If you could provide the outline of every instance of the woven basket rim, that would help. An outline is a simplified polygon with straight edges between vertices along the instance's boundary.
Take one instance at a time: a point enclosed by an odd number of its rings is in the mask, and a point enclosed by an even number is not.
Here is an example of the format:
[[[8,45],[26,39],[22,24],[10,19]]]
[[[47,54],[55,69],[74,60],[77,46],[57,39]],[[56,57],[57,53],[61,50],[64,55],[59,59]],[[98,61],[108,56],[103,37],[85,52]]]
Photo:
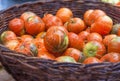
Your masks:
[[[10,9],[15,7],[19,7],[27,4],[34,4],[39,3],[43,4],[47,3],[60,2],[74,2],[74,0],[64,0],[66,1],[62,0],[58,0],[57,2],[57,0],[53,0],[49,1],[45,0],[44,2],[39,0],[37,1],[31,1],[25,2],[21,4],[15,4],[7,8],[0,11],[0,15],[1,14]],[[107,5],[112,6],[118,9],[120,9],[120,7],[113,5],[109,3],[103,2],[100,0],[83,0],[85,1],[81,0],[75,0],[75,2],[95,2],[102,3]]]

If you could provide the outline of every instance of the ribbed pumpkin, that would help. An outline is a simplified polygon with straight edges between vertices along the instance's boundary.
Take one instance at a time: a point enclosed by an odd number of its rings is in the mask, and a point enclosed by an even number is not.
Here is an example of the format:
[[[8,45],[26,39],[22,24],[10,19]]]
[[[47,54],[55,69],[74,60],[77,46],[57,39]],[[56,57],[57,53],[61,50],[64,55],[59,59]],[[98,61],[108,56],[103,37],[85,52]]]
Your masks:
[[[65,51],[68,46],[69,41],[68,38],[68,31],[62,26],[53,26],[51,27],[47,30],[46,35],[44,39],[45,46],[48,51],[52,53],[56,56],[57,56],[62,53],[64,52],[62,51]]]

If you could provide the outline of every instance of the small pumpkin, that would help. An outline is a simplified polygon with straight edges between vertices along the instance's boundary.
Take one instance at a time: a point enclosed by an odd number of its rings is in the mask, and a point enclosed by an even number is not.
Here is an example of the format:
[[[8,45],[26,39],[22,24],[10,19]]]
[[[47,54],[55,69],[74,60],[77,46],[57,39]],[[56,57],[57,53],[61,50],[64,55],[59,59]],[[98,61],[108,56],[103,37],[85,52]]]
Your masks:
[[[63,51],[65,51],[67,49],[69,41],[68,38],[68,31],[62,26],[52,26],[54,27],[50,27],[46,33],[46,35],[44,39],[44,43],[47,50],[52,53],[56,55],[54,56],[59,56],[57,55],[63,53]]]

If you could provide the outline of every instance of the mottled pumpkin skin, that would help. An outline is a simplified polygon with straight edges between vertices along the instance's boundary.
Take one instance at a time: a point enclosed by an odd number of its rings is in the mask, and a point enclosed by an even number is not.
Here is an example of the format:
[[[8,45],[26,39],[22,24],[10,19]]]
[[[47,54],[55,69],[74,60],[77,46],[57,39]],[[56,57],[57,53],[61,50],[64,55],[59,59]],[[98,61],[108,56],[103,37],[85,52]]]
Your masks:
[[[62,51],[65,51],[67,49],[69,41],[68,40],[68,31],[62,26],[54,26],[50,28],[49,28],[47,32],[46,31],[46,35],[44,39],[45,46],[48,51],[52,53],[56,56],[60,56],[58,55],[64,52]]]

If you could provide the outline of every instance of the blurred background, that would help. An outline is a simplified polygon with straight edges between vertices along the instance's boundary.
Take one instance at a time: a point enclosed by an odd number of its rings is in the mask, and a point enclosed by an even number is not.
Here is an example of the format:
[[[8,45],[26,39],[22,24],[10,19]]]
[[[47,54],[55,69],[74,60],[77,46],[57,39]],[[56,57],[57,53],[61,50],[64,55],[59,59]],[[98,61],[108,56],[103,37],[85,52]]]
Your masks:
[[[36,0],[0,0],[0,10],[6,9],[7,8],[15,4],[19,4],[29,1],[38,1]]]
[[[43,2],[48,1],[46,2],[51,1],[53,0],[0,0],[0,10],[6,9],[7,8],[15,4],[19,4],[30,1],[39,1]]]

